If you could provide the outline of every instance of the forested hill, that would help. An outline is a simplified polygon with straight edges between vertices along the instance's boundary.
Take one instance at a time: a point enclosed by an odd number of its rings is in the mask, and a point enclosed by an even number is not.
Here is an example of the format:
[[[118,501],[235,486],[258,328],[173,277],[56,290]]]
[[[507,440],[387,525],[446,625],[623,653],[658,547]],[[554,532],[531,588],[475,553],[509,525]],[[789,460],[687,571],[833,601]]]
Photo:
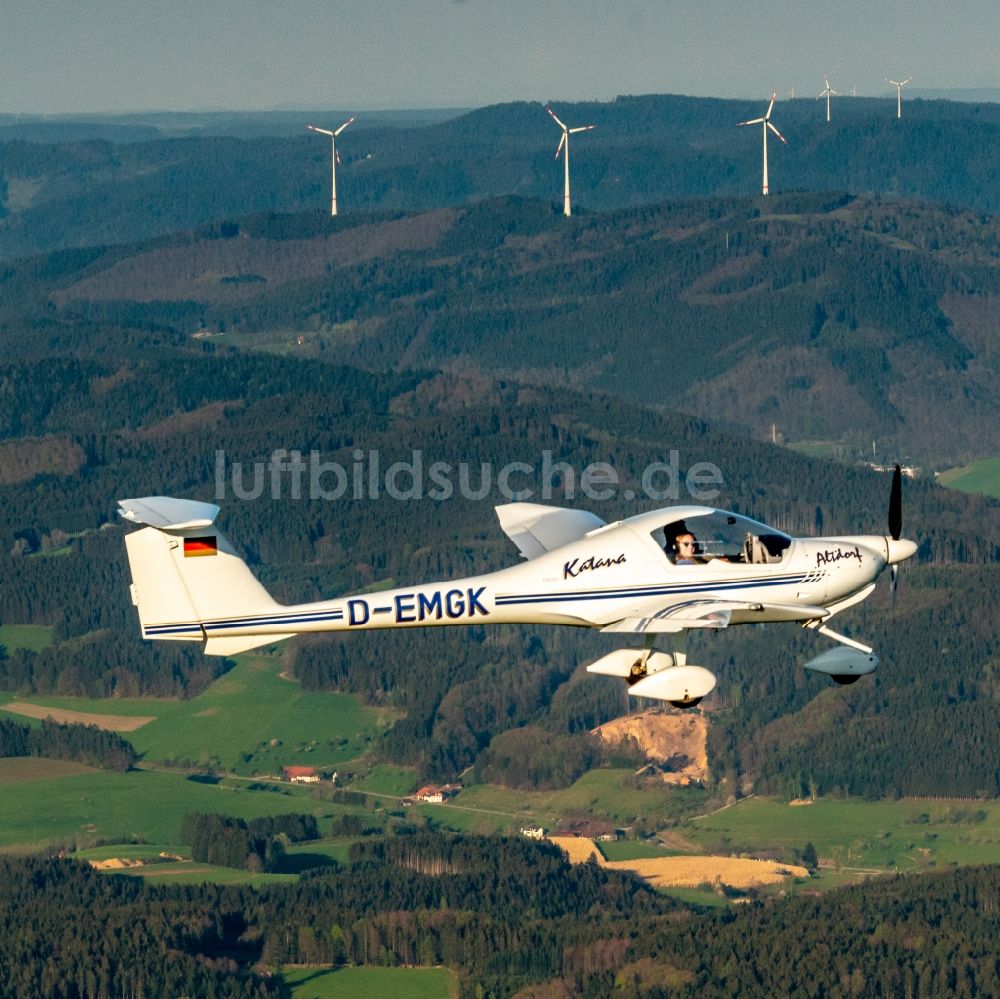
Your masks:
[[[115,498],[160,493],[219,499],[223,526],[279,600],[318,600],[394,579],[400,584],[455,576],[511,564],[518,556],[496,522],[493,505],[512,498],[499,490],[498,472],[511,461],[531,464],[510,483],[533,494],[519,498],[591,509],[605,520],[687,499],[685,475],[699,460],[717,464],[723,479],[717,501],[797,533],[884,530],[889,476],[808,459],[787,450],[723,434],[689,417],[652,411],[614,398],[467,375],[407,372],[381,375],[307,359],[149,349],[147,358],[68,359],[0,368],[0,420],[18,434],[0,444],[7,484],[0,487],[0,622],[55,626],[56,645],[39,653],[13,652],[0,663],[1,689],[91,696],[195,694],[223,665],[191,644],[139,642]],[[799,664],[825,647],[821,639],[790,625],[699,639],[699,658],[720,673],[712,763],[718,772],[782,791],[812,778],[825,791],[847,785],[856,794],[955,792],[954,757],[977,760],[962,772],[970,790],[995,792],[1000,765],[988,735],[999,722],[993,671],[1000,621],[993,594],[1000,547],[1000,506],[919,480],[906,487],[905,532],[920,540],[923,566],[907,571],[896,613],[881,590],[871,619],[845,613],[843,627],[876,642],[886,661],[878,674],[845,692],[802,672]],[[518,758],[553,783],[580,772],[593,758],[583,732],[623,712],[623,687],[577,670],[608,650],[607,638],[570,629],[495,628],[373,634],[290,644],[286,666],[308,688],[347,689],[405,712],[377,749],[382,756],[449,779],[520,739]],[[309,499],[311,451],[347,472],[347,496]],[[597,460],[609,463],[621,478],[610,498],[594,500],[580,492],[579,473]],[[384,476],[394,461],[421,462],[421,493],[408,472],[398,479],[407,499],[388,496]],[[655,499],[642,493],[643,470],[675,460],[680,476],[672,493],[666,470],[651,481],[666,492]],[[300,453],[306,463],[297,497],[292,475],[270,464],[275,449]],[[434,462],[446,462],[453,491],[445,502],[427,473]],[[866,755],[842,753],[843,739],[863,738]],[[574,491],[565,472],[545,475],[546,462],[575,469]],[[379,494],[369,488],[373,452],[379,456]],[[363,468],[361,495],[352,495],[358,454]],[[944,714],[948,723],[917,726],[912,720]],[[777,738],[782,722],[793,726],[795,739]]]
[[[0,860],[0,919],[5,941],[0,957],[5,994],[25,999],[103,995],[195,995],[213,999],[288,995],[278,972],[282,965],[446,965],[458,971],[460,996],[617,996],[628,999],[667,995],[682,997],[867,996],[994,996],[1000,987],[995,951],[1000,873],[996,867],[968,867],[940,873],[864,882],[817,898],[773,896],[757,904],[698,914],[626,876],[591,864],[570,865],[556,846],[511,839],[418,835],[353,848],[351,867],[335,867],[291,885],[150,884],[141,877],[107,877],[76,861],[27,857]]]
[[[152,138],[149,121],[134,125],[99,122],[88,132],[77,122],[46,130],[0,130],[0,175],[3,179],[0,258],[47,249],[129,241],[254,211],[295,211],[329,204],[329,143],[302,128],[311,117],[302,114],[297,135],[254,135],[254,127],[233,121],[234,135],[224,135],[216,122],[210,134]],[[773,117],[789,144],[771,143],[771,189],[887,193],[993,212],[1000,206],[1000,180],[992,166],[1000,156],[1000,106],[916,100],[906,101],[903,120],[895,119],[895,100],[883,100],[841,97],[834,100],[833,121],[825,123],[822,104],[812,99],[779,101]],[[484,108],[447,121],[413,127],[362,126],[363,116],[339,141],[338,191],[341,210],[426,210],[509,194],[561,203],[562,167],[552,159],[560,134],[540,103],[515,103]],[[573,137],[573,201],[583,209],[602,211],[679,197],[760,195],[760,135],[736,124],[764,113],[767,100],[720,100],[663,95],[618,98],[608,103],[557,104],[557,112],[570,124],[597,124],[595,131]]]
[[[805,194],[756,199],[686,200],[565,219],[543,203],[507,198],[415,214],[354,215],[332,220],[321,212],[247,217],[129,246],[60,252],[8,264],[0,282],[1,356],[12,361],[60,353],[124,356],[153,345],[189,346],[195,333],[215,350],[279,350],[377,370],[469,366],[530,381],[607,392],[742,427],[759,438],[832,443],[855,457],[878,439],[881,455],[920,464],[955,463],[1000,452],[997,309],[1000,298],[1000,224],[969,213],[879,198]]]

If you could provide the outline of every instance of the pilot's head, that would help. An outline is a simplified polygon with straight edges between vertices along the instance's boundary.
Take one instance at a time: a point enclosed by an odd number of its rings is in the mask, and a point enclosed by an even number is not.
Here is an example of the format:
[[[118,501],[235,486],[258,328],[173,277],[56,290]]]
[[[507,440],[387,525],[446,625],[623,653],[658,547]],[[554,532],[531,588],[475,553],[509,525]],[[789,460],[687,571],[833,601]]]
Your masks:
[[[694,556],[696,552],[696,542],[694,536],[689,532],[678,535],[675,541],[676,550],[679,558],[689,558]]]

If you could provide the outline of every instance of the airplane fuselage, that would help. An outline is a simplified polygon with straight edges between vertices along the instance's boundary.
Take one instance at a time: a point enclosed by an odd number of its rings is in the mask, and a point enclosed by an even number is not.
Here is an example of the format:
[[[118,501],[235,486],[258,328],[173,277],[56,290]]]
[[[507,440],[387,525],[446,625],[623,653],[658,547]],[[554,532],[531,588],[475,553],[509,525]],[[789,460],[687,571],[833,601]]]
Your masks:
[[[558,624],[600,628],[623,619],[644,618],[671,601],[735,601],[772,607],[734,617],[732,623],[802,619],[776,609],[774,605],[823,607],[840,602],[868,586],[887,564],[882,537],[794,539],[777,563],[755,564],[716,558],[699,565],[676,565],[668,559],[647,528],[649,515],[610,525],[532,560],[494,572],[462,579],[404,587],[290,607],[275,606],[273,612],[192,622],[192,632],[203,629],[206,638],[273,634],[479,624]],[[147,628],[147,637],[168,637],[155,626]],[[174,632],[170,637],[195,637]]]

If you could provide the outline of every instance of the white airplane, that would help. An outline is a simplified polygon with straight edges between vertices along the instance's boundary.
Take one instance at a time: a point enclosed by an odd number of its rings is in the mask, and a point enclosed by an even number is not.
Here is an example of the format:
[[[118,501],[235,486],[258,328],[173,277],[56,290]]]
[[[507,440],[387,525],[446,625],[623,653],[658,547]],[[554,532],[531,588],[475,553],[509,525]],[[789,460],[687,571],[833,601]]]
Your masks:
[[[890,501],[889,535],[796,538],[736,513],[700,506],[679,506],[643,513],[609,525],[590,512],[515,502],[495,508],[502,527],[527,561],[484,575],[290,606],[275,603],[215,525],[218,505],[165,497],[121,500],[119,513],[129,521],[149,526],[125,536],[134,600],[145,639],[204,641],[205,654],[231,655],[303,633],[474,624],[556,624],[598,628],[604,633],[642,635],[644,647],[615,650],[587,667],[590,672],[623,678],[633,695],[664,700],[680,707],[692,707],[714,688],[717,678],[707,669],[687,662],[686,635],[690,629],[718,629],[748,623],[797,622],[840,643],[804,665],[849,684],[878,666],[871,647],[831,630],[826,623],[837,613],[869,597],[882,570],[890,565],[894,584],[897,565],[917,553],[915,542],[901,538],[900,471],[896,468]],[[697,538],[696,548],[674,551],[677,537]],[[670,651],[655,650],[653,641],[662,636],[670,642]]]

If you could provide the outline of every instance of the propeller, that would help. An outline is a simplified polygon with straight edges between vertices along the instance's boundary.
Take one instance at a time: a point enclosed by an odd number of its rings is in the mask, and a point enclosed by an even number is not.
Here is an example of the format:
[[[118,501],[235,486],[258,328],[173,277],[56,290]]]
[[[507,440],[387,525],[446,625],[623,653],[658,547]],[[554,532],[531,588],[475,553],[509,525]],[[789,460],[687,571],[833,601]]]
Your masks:
[[[890,495],[888,515],[888,528],[890,537],[895,541],[900,540],[902,528],[901,481],[902,475],[900,466],[896,464],[894,469]],[[895,607],[898,578],[898,564],[890,564],[890,589],[892,606]]]

